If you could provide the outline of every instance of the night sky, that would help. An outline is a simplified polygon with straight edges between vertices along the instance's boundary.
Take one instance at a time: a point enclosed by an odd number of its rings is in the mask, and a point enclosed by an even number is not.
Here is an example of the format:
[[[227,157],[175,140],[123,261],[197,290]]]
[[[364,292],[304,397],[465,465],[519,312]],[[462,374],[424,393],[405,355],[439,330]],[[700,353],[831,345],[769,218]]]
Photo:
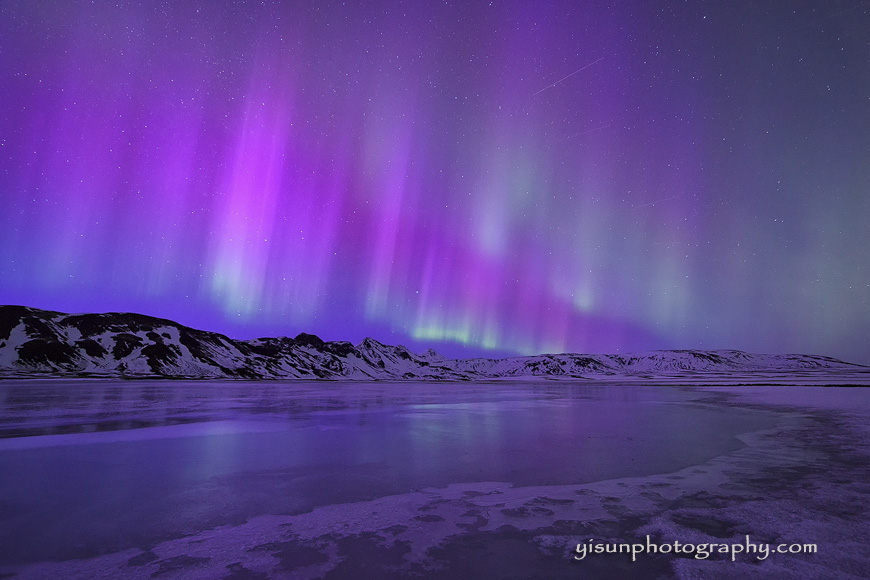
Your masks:
[[[0,302],[71,312],[136,311],[243,338],[314,333],[328,340],[359,340],[366,336],[416,349],[429,346],[450,355],[558,352],[623,352],[663,348],[735,348],[757,352],[822,354],[870,364],[870,2],[857,0],[428,2],[3,0],[0,4]]]

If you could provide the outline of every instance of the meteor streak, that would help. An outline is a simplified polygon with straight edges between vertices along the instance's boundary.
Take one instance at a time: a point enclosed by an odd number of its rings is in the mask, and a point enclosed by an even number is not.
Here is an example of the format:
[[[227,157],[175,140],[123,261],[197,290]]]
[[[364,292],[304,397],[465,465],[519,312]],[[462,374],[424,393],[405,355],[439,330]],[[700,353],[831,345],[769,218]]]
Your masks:
[[[532,95],[532,97],[536,96],[544,91],[553,87],[573,76],[597,63],[601,61],[604,57],[603,56],[598,59],[582,67],[562,78],[538,91]]]

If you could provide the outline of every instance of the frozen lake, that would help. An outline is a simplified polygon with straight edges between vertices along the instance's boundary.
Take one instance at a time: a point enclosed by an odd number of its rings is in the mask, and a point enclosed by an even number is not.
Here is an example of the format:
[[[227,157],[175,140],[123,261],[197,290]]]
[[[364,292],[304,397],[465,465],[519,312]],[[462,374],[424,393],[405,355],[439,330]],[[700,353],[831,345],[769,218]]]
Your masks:
[[[125,565],[145,565],[158,559],[153,547],[213,530],[240,530],[264,516],[299,516],[316,513],[319,536],[337,533],[336,522],[321,514],[391,501],[390,513],[427,490],[463,486],[463,495],[502,493],[502,487],[559,489],[596,482],[674,473],[744,448],[737,436],[774,427],[778,414],[766,409],[722,404],[718,394],[682,387],[635,385],[583,385],[554,382],[441,383],[352,383],[32,380],[0,382],[0,567],[123,554]],[[302,553],[276,577],[315,577],[318,558]],[[206,565],[211,557],[186,557],[155,569],[166,577],[186,568]],[[446,519],[420,512],[412,518],[416,523]],[[240,571],[243,563],[230,563],[225,568]],[[508,501],[503,513],[517,515]]]
[[[0,384],[1,417],[0,438],[0,495],[5,509],[0,517],[0,561],[16,562],[83,557],[139,546],[260,515],[301,513],[320,505],[352,502],[459,482],[501,481],[523,486],[568,484],[673,471],[740,447],[735,434],[764,427],[770,420],[751,412],[729,413],[688,403],[699,395],[671,388],[632,386],[591,387],[544,383],[443,384],[195,382],[122,382],[55,381]]]

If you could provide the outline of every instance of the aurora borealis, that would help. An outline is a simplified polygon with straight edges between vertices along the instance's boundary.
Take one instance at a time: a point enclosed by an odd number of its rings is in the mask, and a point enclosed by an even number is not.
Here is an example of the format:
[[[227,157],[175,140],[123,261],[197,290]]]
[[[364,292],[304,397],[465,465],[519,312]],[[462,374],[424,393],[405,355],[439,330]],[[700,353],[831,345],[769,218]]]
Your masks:
[[[135,311],[242,338],[310,332],[329,340],[375,339],[454,353],[621,352],[659,348],[736,348],[760,352],[806,352],[870,363],[870,5],[860,0],[737,2],[477,2],[79,1],[6,0],[0,4],[0,302],[73,312]]]

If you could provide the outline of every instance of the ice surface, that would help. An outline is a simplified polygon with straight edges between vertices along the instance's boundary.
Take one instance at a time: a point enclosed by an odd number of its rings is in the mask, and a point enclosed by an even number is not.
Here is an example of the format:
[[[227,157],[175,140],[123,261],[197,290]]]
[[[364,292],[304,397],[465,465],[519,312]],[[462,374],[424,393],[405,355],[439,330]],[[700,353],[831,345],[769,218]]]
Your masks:
[[[255,391],[249,399],[225,386],[222,397],[209,399],[200,392],[151,394],[164,417],[189,406],[209,407],[204,413],[230,442],[247,429],[226,419],[247,402],[247,411],[269,409],[267,426],[290,409],[287,400],[295,400],[314,438],[297,438],[302,448],[321,437],[332,437],[382,416],[422,428],[405,430],[424,457],[434,449],[418,436],[430,432],[429,442],[452,435],[459,419],[475,425],[474,438],[481,445],[499,429],[523,431],[517,418],[538,411],[552,424],[576,406],[591,405],[595,411],[586,417],[609,444],[588,456],[599,459],[611,450],[618,465],[632,462],[631,448],[655,441],[668,453],[681,438],[708,452],[678,469],[646,469],[635,475],[584,479],[575,475],[560,483],[545,485],[507,480],[458,480],[354,499],[325,502],[295,513],[268,513],[78,559],[0,565],[0,573],[17,573],[15,578],[344,578],[355,577],[494,578],[539,576],[549,578],[866,578],[870,569],[869,518],[870,405],[865,388],[724,386],[693,388],[544,385],[456,385],[444,392],[425,384],[418,393],[371,383],[321,392],[295,388],[281,392]],[[641,555],[635,564],[623,554],[576,562],[570,558],[574,545],[590,538],[613,543],[636,541],[648,535],[660,542],[732,542],[749,535],[754,542],[817,543],[818,554],[774,554],[765,560],[713,558],[707,560]],[[149,389],[146,385],[130,397],[82,397],[63,404],[78,411],[78,421],[89,421],[114,404],[129,411]],[[699,430],[722,417],[758,418],[740,426],[719,424],[711,430],[739,432],[742,444],[726,448],[699,435]],[[208,450],[209,434],[195,424],[141,429],[165,435],[179,428],[177,441],[199,441]],[[3,405],[22,421],[33,412],[19,392],[11,397],[7,389]],[[583,454],[591,449],[581,428],[560,451],[563,456]],[[215,502],[225,502],[220,477],[210,477],[202,489]],[[374,447],[357,449],[383,478],[388,473]],[[671,420],[645,423],[637,408],[663,409]],[[538,464],[542,473],[555,471],[556,453]],[[89,440],[80,447],[87,449],[116,443]],[[529,461],[516,454],[503,457],[506,462]],[[77,433],[70,438],[106,437],[102,434]],[[10,522],[9,512],[0,516],[0,528]],[[673,421],[681,416],[701,418],[697,421]],[[670,440],[664,436],[669,429],[680,436]],[[576,414],[563,428],[578,423]],[[5,506],[16,507],[5,494]],[[129,428],[111,433],[130,434]]]

